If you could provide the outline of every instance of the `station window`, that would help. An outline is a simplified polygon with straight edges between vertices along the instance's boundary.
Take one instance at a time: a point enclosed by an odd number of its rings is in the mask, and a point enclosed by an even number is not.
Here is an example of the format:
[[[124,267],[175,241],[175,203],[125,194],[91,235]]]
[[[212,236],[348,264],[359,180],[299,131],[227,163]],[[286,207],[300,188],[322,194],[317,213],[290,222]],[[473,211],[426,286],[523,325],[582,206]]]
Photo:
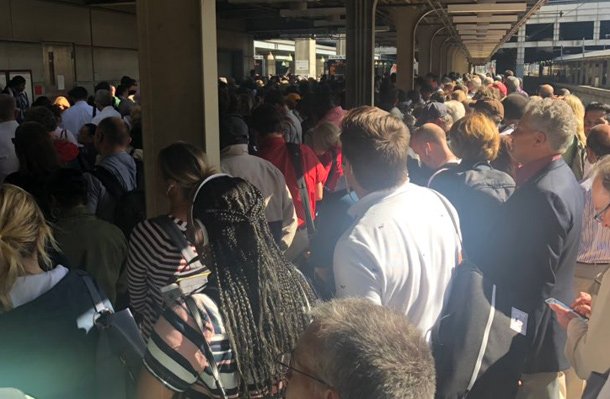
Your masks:
[[[593,29],[594,21],[588,21],[586,22],[569,22],[561,23],[560,25],[559,40],[589,40],[593,39]]]
[[[531,42],[534,41],[538,41],[553,40],[553,23],[548,23],[544,24],[526,24],[526,36],[525,41]]]
[[[600,35],[599,39],[610,39],[610,21],[606,20],[602,21],[600,21]]]

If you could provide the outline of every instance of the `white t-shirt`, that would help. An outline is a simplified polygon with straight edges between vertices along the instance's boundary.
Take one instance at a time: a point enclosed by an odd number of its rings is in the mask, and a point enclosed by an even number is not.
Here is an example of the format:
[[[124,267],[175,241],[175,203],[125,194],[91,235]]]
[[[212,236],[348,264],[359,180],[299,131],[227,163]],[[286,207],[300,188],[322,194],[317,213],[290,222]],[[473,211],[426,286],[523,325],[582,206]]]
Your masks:
[[[52,270],[38,274],[18,277],[9,294],[13,308],[15,308],[28,303],[36,299],[49,291],[67,275],[68,269],[63,266],[59,265]]]
[[[107,106],[102,109],[103,110],[97,112],[95,117],[92,118],[91,123],[97,125],[103,120],[107,118],[112,117],[122,118],[121,114],[117,111],[111,106]]]
[[[338,242],[334,254],[334,270],[337,297],[362,297],[405,314],[408,320],[426,336],[436,321],[441,311],[446,290],[461,250],[460,240],[452,219],[459,225],[457,213],[448,201],[443,202],[432,190],[408,183],[395,188],[368,194],[352,207],[349,212],[356,220],[355,224],[345,232]]]
[[[86,102],[82,100],[77,102],[71,107],[66,110],[62,113],[62,124],[64,128],[70,131],[75,134],[80,134],[80,129],[86,124],[91,122],[93,110],[93,107]]]

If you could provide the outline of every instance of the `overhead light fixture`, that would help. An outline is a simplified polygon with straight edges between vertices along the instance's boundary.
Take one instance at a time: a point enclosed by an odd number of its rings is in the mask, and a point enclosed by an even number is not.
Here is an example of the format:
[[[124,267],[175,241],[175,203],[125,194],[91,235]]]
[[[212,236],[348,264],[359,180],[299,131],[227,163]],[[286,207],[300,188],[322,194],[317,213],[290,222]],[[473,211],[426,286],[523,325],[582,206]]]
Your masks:
[[[469,30],[473,29],[480,30],[506,30],[510,29],[514,26],[510,24],[492,24],[486,25],[466,24],[459,24],[455,26],[458,31],[465,30]]]
[[[447,12],[450,13],[516,13],[525,12],[527,8],[527,3],[478,3],[476,4],[452,4],[448,5]]]
[[[518,15],[494,15],[489,17],[473,16],[453,16],[453,21],[455,24],[470,23],[501,23],[518,22]]]
[[[302,10],[296,9],[284,9],[280,10],[280,16],[286,18],[291,18],[306,17],[308,18],[325,17],[337,15],[346,15],[346,9],[342,7],[330,7],[324,8],[320,8],[310,8]]]

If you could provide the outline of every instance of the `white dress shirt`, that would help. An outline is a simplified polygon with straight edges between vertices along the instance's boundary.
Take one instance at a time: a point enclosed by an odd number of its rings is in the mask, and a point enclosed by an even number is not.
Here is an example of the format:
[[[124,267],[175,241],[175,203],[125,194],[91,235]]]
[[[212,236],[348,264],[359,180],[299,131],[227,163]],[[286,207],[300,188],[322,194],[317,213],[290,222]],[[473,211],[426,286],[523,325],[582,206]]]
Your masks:
[[[95,117],[90,122],[96,125],[97,125],[103,120],[107,118],[112,117],[122,118],[121,114],[117,111],[111,106],[107,106],[102,109],[103,110],[97,112]]]
[[[71,107],[66,110],[62,114],[62,124],[65,129],[77,135],[80,133],[80,129],[86,124],[91,122],[93,111],[93,107],[86,102],[82,100],[77,102]]]
[[[431,190],[410,183],[406,183],[396,188],[370,193],[353,206],[349,212],[357,222],[338,240],[334,255],[334,271],[337,297],[363,297],[401,313],[429,339],[428,334],[441,312],[444,296],[454,268],[458,261],[461,249],[460,238],[452,220],[459,226],[458,214],[448,201],[442,201],[440,196]]]
[[[269,223],[282,221],[282,241],[287,249],[291,245],[298,226],[296,213],[290,192],[286,185],[285,179],[281,171],[271,163],[259,157],[249,155],[247,143],[227,146],[221,153],[221,170],[235,177],[240,177],[254,185],[263,195],[266,208],[266,218]]]
[[[15,152],[14,145],[12,141],[14,139],[16,130],[19,125],[15,120],[0,123],[0,183],[10,174],[17,171],[19,168],[19,162]]]

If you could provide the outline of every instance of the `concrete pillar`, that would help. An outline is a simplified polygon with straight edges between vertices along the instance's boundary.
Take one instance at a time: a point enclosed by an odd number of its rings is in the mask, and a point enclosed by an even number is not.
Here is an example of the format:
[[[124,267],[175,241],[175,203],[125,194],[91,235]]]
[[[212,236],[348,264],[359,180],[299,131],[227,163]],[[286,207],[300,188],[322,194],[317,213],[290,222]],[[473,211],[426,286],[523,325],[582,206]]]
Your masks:
[[[419,9],[408,7],[395,8],[391,11],[397,31],[397,87],[405,91],[412,89],[414,76],[415,35],[416,28],[422,14]],[[422,70],[421,63],[418,67],[420,75]]]
[[[418,54],[418,59],[419,65],[418,69],[420,75],[424,75],[430,71],[430,62],[431,42],[435,31],[439,29],[439,25],[431,25],[427,26],[418,26],[416,29],[416,38]]]
[[[374,101],[374,81],[373,77],[374,69],[373,61],[374,53],[374,41],[375,13],[377,0],[346,0],[346,17],[347,21],[346,56],[347,61],[346,82],[346,99],[347,107],[351,108],[363,105],[372,105]]]
[[[469,72],[470,68],[470,65],[466,56],[465,52],[460,48],[459,47],[456,53],[453,66],[453,71],[462,74]]]
[[[524,47],[525,41],[525,24],[519,29],[518,34],[517,55],[515,72],[516,76],[523,78],[524,73],[524,67],[525,45]]]
[[[272,76],[276,75],[276,61],[274,56],[271,52],[265,57],[266,73],[266,74]]]
[[[179,140],[185,141],[204,148],[210,164],[218,166],[220,157],[217,85],[217,74],[216,0],[185,0],[177,2],[170,0],[140,1],[136,2],[139,46],[140,87],[141,91],[145,157],[146,198],[148,217],[167,212],[167,203],[165,195],[166,185],[157,166],[157,155],[160,149]]]
[[[599,39],[601,39],[600,36],[600,26],[601,22],[599,18],[596,18],[594,22],[593,33],[593,37],[595,45],[598,45]]]
[[[298,75],[310,77],[316,77],[317,75],[316,71],[317,67],[316,60],[316,39],[304,38],[306,39],[295,39],[295,74]]]
[[[336,55],[339,56],[345,56],[346,54],[346,37],[345,35],[341,35],[339,39],[337,40],[336,45]]]

